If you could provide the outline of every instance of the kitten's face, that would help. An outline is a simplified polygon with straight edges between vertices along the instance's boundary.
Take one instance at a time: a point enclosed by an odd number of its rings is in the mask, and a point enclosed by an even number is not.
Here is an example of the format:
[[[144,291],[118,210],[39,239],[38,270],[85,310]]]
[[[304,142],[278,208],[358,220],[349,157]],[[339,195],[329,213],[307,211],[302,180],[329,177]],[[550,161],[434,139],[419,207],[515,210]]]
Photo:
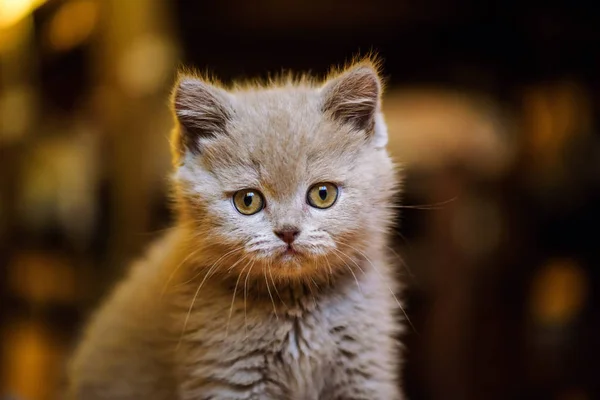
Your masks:
[[[185,219],[192,225],[204,250],[217,263],[215,270],[249,273],[264,279],[268,270],[269,278],[295,277],[326,278],[330,274],[356,267],[350,256],[362,252],[374,241],[379,241],[390,220],[390,201],[395,184],[393,169],[384,147],[386,139],[385,125],[379,113],[379,82],[373,70],[363,68],[351,71],[320,88],[293,85],[228,93],[199,81],[182,81],[176,96],[176,109],[182,125],[180,141],[180,164],[176,178]],[[193,95],[181,101],[183,91],[190,91]],[[211,108],[201,107],[193,108],[199,104],[209,104]]]

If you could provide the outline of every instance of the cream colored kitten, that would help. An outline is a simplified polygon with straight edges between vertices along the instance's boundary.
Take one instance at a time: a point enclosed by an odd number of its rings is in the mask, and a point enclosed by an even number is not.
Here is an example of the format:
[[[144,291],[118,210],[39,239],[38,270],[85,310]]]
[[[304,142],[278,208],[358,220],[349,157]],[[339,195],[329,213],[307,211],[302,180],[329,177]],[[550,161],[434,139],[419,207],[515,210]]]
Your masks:
[[[155,245],[146,259],[136,264],[93,318],[70,365],[71,399],[147,399],[151,400],[198,399],[338,399],[393,400],[402,398],[399,388],[398,305],[392,293],[396,288],[394,273],[385,255],[386,234],[393,219],[391,203],[398,182],[386,149],[387,131],[380,109],[381,83],[375,65],[367,59],[334,74],[322,84],[306,79],[286,79],[264,86],[233,87],[229,91],[194,76],[181,76],[174,89],[173,106],[178,126],[173,135],[174,172],[173,183],[178,220],[175,229]]]

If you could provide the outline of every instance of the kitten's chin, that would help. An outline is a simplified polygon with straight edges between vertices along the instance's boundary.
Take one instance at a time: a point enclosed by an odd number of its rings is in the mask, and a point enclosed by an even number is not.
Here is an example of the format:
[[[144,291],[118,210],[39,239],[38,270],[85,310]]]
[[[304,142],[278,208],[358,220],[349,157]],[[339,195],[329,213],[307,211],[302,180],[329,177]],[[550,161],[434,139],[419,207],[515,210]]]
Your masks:
[[[256,253],[251,255],[246,263],[237,263],[238,268],[235,269],[244,276],[250,275],[255,277],[262,282],[267,274],[269,280],[288,282],[290,278],[294,280],[303,279],[310,280],[311,282],[318,281],[320,276],[324,276],[331,273],[331,268],[334,264],[327,260],[327,252],[315,252],[314,249],[295,246],[289,248],[282,246],[271,250],[269,253]]]
[[[306,257],[304,253],[300,250],[296,248],[292,247],[287,247],[289,248],[284,249],[277,253],[276,257],[279,262],[286,264],[302,264],[302,261],[306,261]]]

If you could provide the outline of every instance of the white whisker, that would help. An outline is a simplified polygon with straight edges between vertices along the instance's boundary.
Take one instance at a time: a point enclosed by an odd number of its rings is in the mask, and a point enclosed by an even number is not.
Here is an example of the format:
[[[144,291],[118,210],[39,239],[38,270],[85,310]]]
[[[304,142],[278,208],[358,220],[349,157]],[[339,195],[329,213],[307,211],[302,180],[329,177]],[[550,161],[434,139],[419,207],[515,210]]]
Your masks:
[[[237,278],[232,297],[232,299],[229,312],[228,321],[226,325],[226,329],[225,336],[227,339],[228,335],[228,331],[232,315],[237,289],[238,285],[243,273],[248,266],[250,265],[250,261],[248,261],[248,262],[241,271]]]
[[[352,269],[348,264],[346,264],[344,260],[337,254],[338,250],[336,249],[335,248],[333,254],[335,255],[341,260],[342,264],[346,266],[351,273],[354,278],[358,289],[362,296],[364,297],[364,295],[361,288],[357,278]]]
[[[272,262],[270,259],[267,265],[267,266],[272,283],[273,283],[274,289],[279,299],[285,308],[288,309],[288,307],[286,303],[283,300],[279,292],[276,284],[274,280],[271,267],[272,263]]]
[[[395,256],[398,260],[401,265],[405,268],[408,273],[409,276],[413,279],[415,279],[415,275],[414,274],[410,269],[408,265],[404,260],[391,246],[387,245],[386,246]]]
[[[346,254],[340,250],[338,249],[333,250],[341,254],[349,259],[363,274],[364,275],[365,273],[364,269],[350,256]]]
[[[253,267],[256,261],[252,261],[252,263],[246,275],[246,277],[244,285],[244,308],[245,328],[245,333],[246,337],[248,336],[247,329],[247,285],[250,274]]]
[[[333,275],[333,270],[330,262],[328,258],[329,257],[325,257],[325,261],[327,262],[329,272],[328,281],[329,284],[330,280],[331,278],[332,280],[334,273]]]
[[[263,267],[263,272],[267,289],[267,290],[273,306],[273,310],[277,320],[279,319],[278,316],[276,309],[275,303],[272,295],[266,273],[266,267],[267,266]]]
[[[365,259],[373,268],[380,277],[382,281],[386,286],[407,320],[414,331],[417,332],[408,315],[393,291],[387,283],[385,278],[371,260],[367,257],[365,253],[358,249],[352,246],[347,243],[341,241],[339,242],[347,246],[361,254]]]
[[[236,266],[241,262],[246,259],[249,258],[249,255],[245,255],[229,267],[227,272],[230,273],[235,267]]]
[[[198,287],[195,293],[192,301],[189,308],[185,319],[177,349],[178,349],[181,343],[184,336],[191,313],[198,295],[205,282],[207,281],[208,277],[212,275],[213,268],[216,272],[217,266],[217,260],[209,269]]]
[[[174,277],[176,273],[179,269],[187,260],[196,255],[203,249],[199,248],[191,252],[178,264],[170,274],[167,280],[163,286],[163,288],[161,292],[161,300],[164,295],[166,291],[169,284]]]
[[[239,247],[237,248],[232,250],[226,253],[218,259],[213,264],[211,267],[211,268],[216,265],[226,257],[239,250],[243,249],[243,247]],[[188,280],[182,283],[182,285],[189,283],[201,275],[202,271],[199,271],[198,273]]]

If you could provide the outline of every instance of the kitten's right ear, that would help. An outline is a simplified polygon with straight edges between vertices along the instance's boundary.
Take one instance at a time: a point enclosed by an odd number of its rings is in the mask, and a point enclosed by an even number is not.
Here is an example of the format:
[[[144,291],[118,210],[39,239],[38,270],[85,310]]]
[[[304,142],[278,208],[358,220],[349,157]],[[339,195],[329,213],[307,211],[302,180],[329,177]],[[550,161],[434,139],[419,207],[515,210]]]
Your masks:
[[[225,133],[226,122],[231,119],[233,111],[229,94],[221,89],[194,77],[182,76],[175,86],[172,98],[174,111],[181,128],[174,142],[177,152],[181,155],[187,151],[197,154],[201,154],[201,139],[212,137]]]

